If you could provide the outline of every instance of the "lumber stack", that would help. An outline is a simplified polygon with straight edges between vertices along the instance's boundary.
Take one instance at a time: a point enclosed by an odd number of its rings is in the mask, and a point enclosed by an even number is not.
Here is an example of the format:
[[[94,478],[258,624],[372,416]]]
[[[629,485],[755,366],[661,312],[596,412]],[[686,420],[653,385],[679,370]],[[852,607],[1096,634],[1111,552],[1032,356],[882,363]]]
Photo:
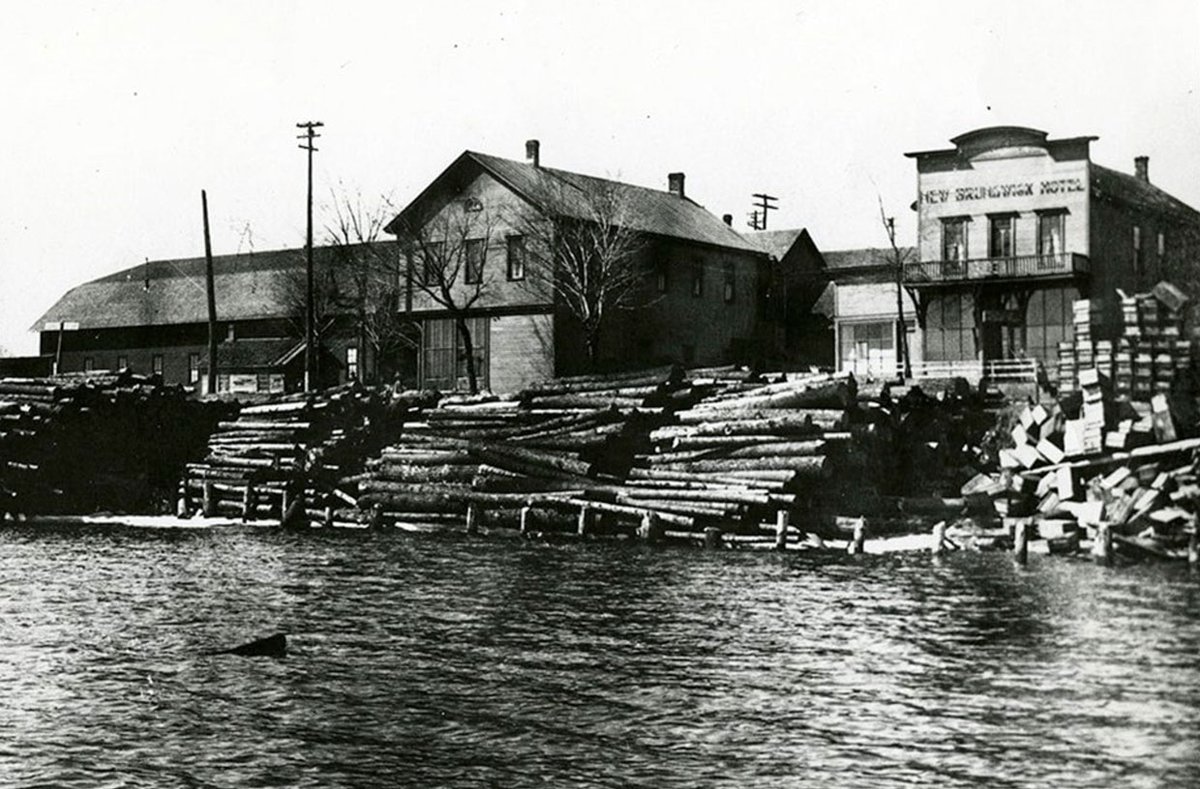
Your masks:
[[[162,511],[174,497],[177,480],[185,462],[195,458],[202,450],[210,430],[229,408],[219,403],[205,404],[191,400],[180,386],[164,386],[159,377],[122,372],[84,373],[42,378],[0,380],[0,515],[82,514],[100,511],[147,513]]]
[[[180,513],[199,510],[208,515],[238,516],[246,519],[269,518],[288,521],[300,510],[328,497],[336,480],[359,467],[386,437],[389,413],[398,407],[387,394],[352,384],[320,392],[292,395],[242,407],[234,417],[219,422],[209,438],[204,460],[186,465]]]
[[[1078,534],[1099,529],[1119,537],[1118,548],[1167,555],[1192,535],[1197,491],[1191,454],[1199,446],[1195,383],[1190,345],[1182,336],[1187,297],[1170,283],[1161,282],[1150,292],[1130,295],[1116,291],[1121,313],[1120,334],[1115,339],[1093,340],[1095,302],[1075,301],[1075,339],[1060,346],[1059,397],[1053,402],[1023,406],[1009,413],[997,426],[1008,442],[998,453],[998,471],[979,474],[962,487],[963,496],[990,502],[996,512],[1011,519],[1027,519],[1057,539],[1078,541]]]
[[[1073,302],[1073,338],[1059,344],[1058,385],[1061,393],[1081,391],[1084,386],[1079,377],[1094,368],[1115,396],[1147,401],[1156,393],[1168,392],[1177,376],[1192,368],[1191,344],[1183,335],[1183,324],[1188,298],[1177,287],[1165,281],[1157,284],[1151,291],[1129,295],[1120,290],[1115,291],[1121,314],[1120,330],[1115,338],[1094,338],[1095,324],[1100,311],[1098,302],[1086,299]]]

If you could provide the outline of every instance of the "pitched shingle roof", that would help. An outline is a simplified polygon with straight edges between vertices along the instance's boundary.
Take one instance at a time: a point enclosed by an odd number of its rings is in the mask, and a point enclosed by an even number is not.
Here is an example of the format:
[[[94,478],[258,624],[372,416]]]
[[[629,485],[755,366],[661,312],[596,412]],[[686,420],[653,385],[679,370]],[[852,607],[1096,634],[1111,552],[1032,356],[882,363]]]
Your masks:
[[[1091,165],[1091,181],[1094,196],[1101,199],[1108,198],[1127,204],[1133,207],[1166,214],[1177,220],[1195,223],[1200,222],[1200,212],[1151,183],[1134,176],[1093,163]]]
[[[641,232],[755,253],[761,250],[711,213],[690,199],[669,192],[493,156],[466,150],[429,188],[453,170],[467,163],[477,165],[525,199],[548,213],[582,219],[589,219],[588,201],[592,196],[611,192],[619,199],[626,216],[623,226]],[[388,227],[389,232],[397,232],[401,226],[398,221],[423,199],[430,189],[426,189]]]
[[[828,251],[822,251],[829,272],[849,272],[859,269],[869,269],[892,266],[893,252],[890,248],[863,248],[855,249]],[[916,261],[916,249],[912,247],[900,247],[899,251],[908,261]]]
[[[768,254],[777,259],[782,259],[790,250],[799,236],[805,231],[802,227],[797,229],[786,229],[770,231],[757,231],[744,234],[746,238]]]
[[[205,259],[201,258],[151,261],[87,282],[68,291],[31,328],[35,331],[41,331],[46,323],[62,321],[78,322],[81,329],[200,323],[207,322],[207,300],[205,280]],[[302,277],[305,264],[304,249],[286,249],[235,255],[214,256],[214,284],[218,320],[225,321],[286,317],[294,312],[293,297],[298,276]],[[315,247],[314,268],[324,272],[330,269],[337,247]],[[399,254],[393,243],[381,243],[370,246],[372,251],[384,254]],[[348,248],[360,255],[367,245]]]

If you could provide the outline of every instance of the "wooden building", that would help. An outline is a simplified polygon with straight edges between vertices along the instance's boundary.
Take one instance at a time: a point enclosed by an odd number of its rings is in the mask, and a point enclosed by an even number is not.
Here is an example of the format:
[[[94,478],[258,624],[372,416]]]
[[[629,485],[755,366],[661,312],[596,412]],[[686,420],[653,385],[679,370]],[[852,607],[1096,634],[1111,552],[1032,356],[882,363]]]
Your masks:
[[[896,258],[898,253],[901,263],[916,260],[916,249],[902,246],[897,252],[887,248],[866,248],[823,252],[828,284],[814,308],[817,313],[824,315],[833,323],[833,335],[830,341],[835,370],[852,372],[859,378],[888,379],[898,375],[899,309],[897,294]],[[917,320],[917,309],[911,291],[904,289],[902,295],[907,348],[910,363],[919,367],[924,359],[922,351],[922,332]]]
[[[1114,333],[1121,320],[1114,290],[1119,288],[1130,293],[1148,289],[1163,277],[1183,283],[1196,280],[1192,265],[1200,248],[1200,213],[1150,183],[1147,157],[1137,157],[1133,176],[1090,161],[1091,136],[1050,139],[1044,131],[1003,125],[970,131],[951,140],[952,148],[906,153],[917,165],[918,259],[905,267],[905,285],[914,291],[926,361],[1037,359],[1053,371],[1058,343],[1070,337],[1073,300],[1093,298],[1093,318],[1100,333]]]
[[[779,351],[778,362],[785,366],[813,365],[828,368],[834,365],[833,319],[815,308],[830,281],[828,261],[814,243],[806,228],[752,231],[744,236],[765,252],[770,260],[770,285],[768,293],[768,321],[775,331],[775,346]]]
[[[40,354],[58,360],[61,372],[128,369],[142,374],[160,374],[165,382],[192,385],[203,392],[207,367],[208,323],[204,258],[151,261],[79,285],[62,296],[32,328],[40,333]],[[304,372],[304,300],[305,254],[301,248],[213,257],[218,329],[218,391],[294,392],[302,387]],[[315,288],[320,344],[320,381],[326,385],[375,376],[379,365],[369,342],[364,342],[354,316],[358,284],[352,271],[365,259],[392,261],[392,295],[399,289],[396,245],[390,243],[314,248]]]
[[[421,325],[420,381],[423,386],[449,389],[465,387],[466,342],[456,324],[459,315],[467,322],[481,388],[508,392],[552,376],[584,372],[590,365],[578,316],[567,308],[551,280],[557,273],[537,264],[530,228],[550,217],[589,223],[599,202],[614,201],[619,205],[620,225],[638,235],[636,296],[613,315],[600,340],[596,360],[599,368],[635,367],[664,362],[704,365],[753,360],[758,354],[773,352],[774,334],[766,319],[771,261],[765,252],[686,196],[684,174],[672,173],[665,191],[543,166],[537,141],[529,141],[524,162],[467,151],[460,155],[390,223],[387,229],[403,241],[409,251],[404,312]],[[431,253],[415,248],[419,237],[425,250],[458,243],[468,261],[455,276],[429,270]],[[446,293],[433,294],[429,283],[439,276],[446,280]]]

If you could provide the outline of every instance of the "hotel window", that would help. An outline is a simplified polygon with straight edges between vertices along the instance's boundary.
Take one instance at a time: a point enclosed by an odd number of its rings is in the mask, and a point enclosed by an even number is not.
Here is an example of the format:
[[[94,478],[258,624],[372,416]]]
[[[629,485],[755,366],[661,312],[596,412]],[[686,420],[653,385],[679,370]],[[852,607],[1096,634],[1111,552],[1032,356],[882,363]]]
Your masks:
[[[200,377],[199,370],[199,353],[189,353],[188,358],[188,383],[194,383],[198,382]]]
[[[735,283],[734,270],[732,264],[726,263],[724,269],[724,281],[723,296],[725,304],[730,304],[734,302],[735,296]]]
[[[666,293],[669,287],[668,274],[668,268],[666,262],[659,262],[655,267],[655,278],[656,290],[660,293]]]
[[[162,376],[164,368],[163,356],[160,354],[156,354],[152,356],[152,373],[156,375]]]
[[[942,237],[942,261],[963,262],[967,260],[968,252],[968,228],[969,218],[965,217],[943,218]]]
[[[1010,214],[989,216],[990,229],[989,238],[989,258],[1008,258],[1013,256],[1014,250],[1014,233],[1015,217]]]
[[[1157,254],[1160,260],[1165,257],[1165,234],[1161,231],[1157,233]]]
[[[1064,248],[1065,211],[1054,211],[1040,213],[1038,219],[1039,226],[1037,252],[1039,256],[1051,256],[1061,254]]]
[[[83,368],[85,372],[91,372],[93,369],[93,361],[92,357],[85,357],[84,359]]]
[[[117,359],[117,366],[118,370],[123,370],[128,369],[128,361],[127,356],[123,355],[119,355]]]
[[[692,263],[692,293],[693,297],[702,297],[703,293],[704,277],[704,267],[701,261],[697,260]]]
[[[486,250],[486,242],[482,239],[466,240],[464,253],[465,257],[465,269],[464,280],[466,284],[482,284],[483,272]]]
[[[357,380],[359,371],[358,358],[358,348],[352,346],[346,348],[346,372],[348,380]]]
[[[525,263],[526,253],[524,236],[516,235],[507,238],[507,280],[523,280],[525,276]]]

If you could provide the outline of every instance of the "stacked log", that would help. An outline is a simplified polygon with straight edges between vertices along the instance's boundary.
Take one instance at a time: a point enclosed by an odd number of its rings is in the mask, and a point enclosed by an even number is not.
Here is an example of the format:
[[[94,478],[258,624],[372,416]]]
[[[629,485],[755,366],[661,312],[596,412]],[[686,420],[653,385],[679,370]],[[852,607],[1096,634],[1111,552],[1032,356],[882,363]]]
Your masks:
[[[357,509],[334,513],[334,518],[395,525],[405,528],[435,528],[449,518],[476,528],[486,515],[487,526],[573,529],[574,517],[562,503],[609,490],[631,463],[632,456],[650,429],[686,390],[675,367],[611,376],[583,376],[556,379],[504,399],[493,396],[447,397],[433,407],[414,412],[401,428],[400,437],[367,463],[365,472],[342,479],[342,485],[356,489]]]
[[[339,478],[360,468],[363,461],[387,439],[389,418],[398,407],[404,413],[404,401],[395,402],[383,392],[353,384],[316,393],[291,395],[240,408],[235,418],[220,421],[208,440],[206,455],[202,461],[187,464],[179,510],[182,515],[198,510],[208,516],[233,516],[247,519],[272,518],[288,523],[307,515],[317,517],[330,499],[342,501],[334,489]]]
[[[213,425],[228,409],[223,404],[203,404],[191,400],[180,386],[164,386],[158,376],[140,376],[125,371],[88,373],[42,378],[0,380],[0,514],[16,516],[43,514],[83,514],[95,512],[154,513],[169,508],[184,463],[198,456]]]

